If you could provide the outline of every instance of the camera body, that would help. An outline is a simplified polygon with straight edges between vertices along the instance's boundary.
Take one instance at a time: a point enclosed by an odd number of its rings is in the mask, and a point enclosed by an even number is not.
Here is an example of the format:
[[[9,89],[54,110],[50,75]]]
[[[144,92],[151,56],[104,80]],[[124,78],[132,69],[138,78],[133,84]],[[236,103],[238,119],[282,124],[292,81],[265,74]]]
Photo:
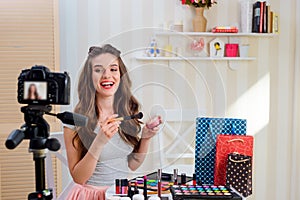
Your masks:
[[[70,104],[70,77],[66,72],[62,73],[55,73],[51,72],[47,67],[43,66],[35,65],[30,69],[26,69],[21,72],[18,78],[18,102],[23,104],[38,105],[57,104],[62,105],[66,105]]]

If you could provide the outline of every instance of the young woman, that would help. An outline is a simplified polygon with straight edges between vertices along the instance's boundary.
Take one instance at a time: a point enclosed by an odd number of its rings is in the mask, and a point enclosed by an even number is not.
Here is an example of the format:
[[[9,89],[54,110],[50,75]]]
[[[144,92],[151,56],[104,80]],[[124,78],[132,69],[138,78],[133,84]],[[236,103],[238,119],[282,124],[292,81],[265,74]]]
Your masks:
[[[41,98],[38,93],[37,88],[35,84],[30,84],[28,88],[28,90],[27,99],[34,100],[36,100],[41,99]]]
[[[155,127],[148,126],[153,120],[148,121],[145,126],[141,129],[141,122],[136,119],[123,121],[116,121],[110,120],[120,116],[127,116],[139,113],[139,103],[130,91],[131,82],[128,76],[127,70],[120,56],[120,51],[110,45],[105,45],[102,47],[91,47],[82,71],[79,78],[78,91],[79,101],[75,108],[75,112],[87,116],[89,120],[87,127],[64,127],[64,136],[70,173],[76,185],[70,193],[68,199],[105,199],[105,190],[110,186],[114,184],[115,179],[127,178],[129,170],[135,170],[141,165],[145,158],[148,148],[150,140],[158,131],[158,126],[161,122],[157,123]]]

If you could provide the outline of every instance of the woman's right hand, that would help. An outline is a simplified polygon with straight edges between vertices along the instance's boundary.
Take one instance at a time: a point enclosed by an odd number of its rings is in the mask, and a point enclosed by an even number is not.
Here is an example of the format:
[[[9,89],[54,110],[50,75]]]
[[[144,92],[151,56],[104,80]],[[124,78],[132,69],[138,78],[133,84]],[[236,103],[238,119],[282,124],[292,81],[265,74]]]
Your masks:
[[[102,143],[102,144],[106,144],[114,135],[115,134],[118,132],[119,126],[121,122],[119,121],[111,121],[111,119],[115,118],[119,115],[116,114],[114,114],[106,118],[104,122],[100,123],[99,122],[100,129],[99,127],[99,131],[96,137],[98,141]]]

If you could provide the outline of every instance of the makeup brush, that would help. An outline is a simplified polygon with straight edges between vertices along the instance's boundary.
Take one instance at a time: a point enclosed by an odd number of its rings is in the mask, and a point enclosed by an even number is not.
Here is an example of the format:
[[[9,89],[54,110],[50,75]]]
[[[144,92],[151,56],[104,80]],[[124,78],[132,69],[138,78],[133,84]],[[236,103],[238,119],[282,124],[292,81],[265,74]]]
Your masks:
[[[143,118],[143,114],[144,113],[140,112],[139,113],[134,115],[122,117],[114,118],[109,120],[108,122],[121,121],[135,119],[135,118],[139,119]]]

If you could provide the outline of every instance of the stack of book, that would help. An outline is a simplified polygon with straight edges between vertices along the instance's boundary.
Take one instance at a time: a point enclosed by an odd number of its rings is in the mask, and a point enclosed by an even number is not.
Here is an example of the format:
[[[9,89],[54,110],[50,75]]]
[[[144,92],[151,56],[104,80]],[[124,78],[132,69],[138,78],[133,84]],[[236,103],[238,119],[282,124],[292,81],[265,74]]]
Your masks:
[[[279,31],[279,24],[278,14],[273,11],[270,9],[270,5],[265,2],[267,1],[258,1],[253,4],[253,8],[252,27],[252,32],[255,33],[278,33]]]
[[[212,31],[214,33],[236,33],[238,32],[238,28],[234,26],[217,26],[213,28]]]
[[[279,17],[277,13],[271,10],[271,6],[265,1],[256,1],[255,3],[251,3],[251,1],[240,0],[240,5],[240,26],[241,32],[251,33],[249,32],[258,33],[279,33]]]

